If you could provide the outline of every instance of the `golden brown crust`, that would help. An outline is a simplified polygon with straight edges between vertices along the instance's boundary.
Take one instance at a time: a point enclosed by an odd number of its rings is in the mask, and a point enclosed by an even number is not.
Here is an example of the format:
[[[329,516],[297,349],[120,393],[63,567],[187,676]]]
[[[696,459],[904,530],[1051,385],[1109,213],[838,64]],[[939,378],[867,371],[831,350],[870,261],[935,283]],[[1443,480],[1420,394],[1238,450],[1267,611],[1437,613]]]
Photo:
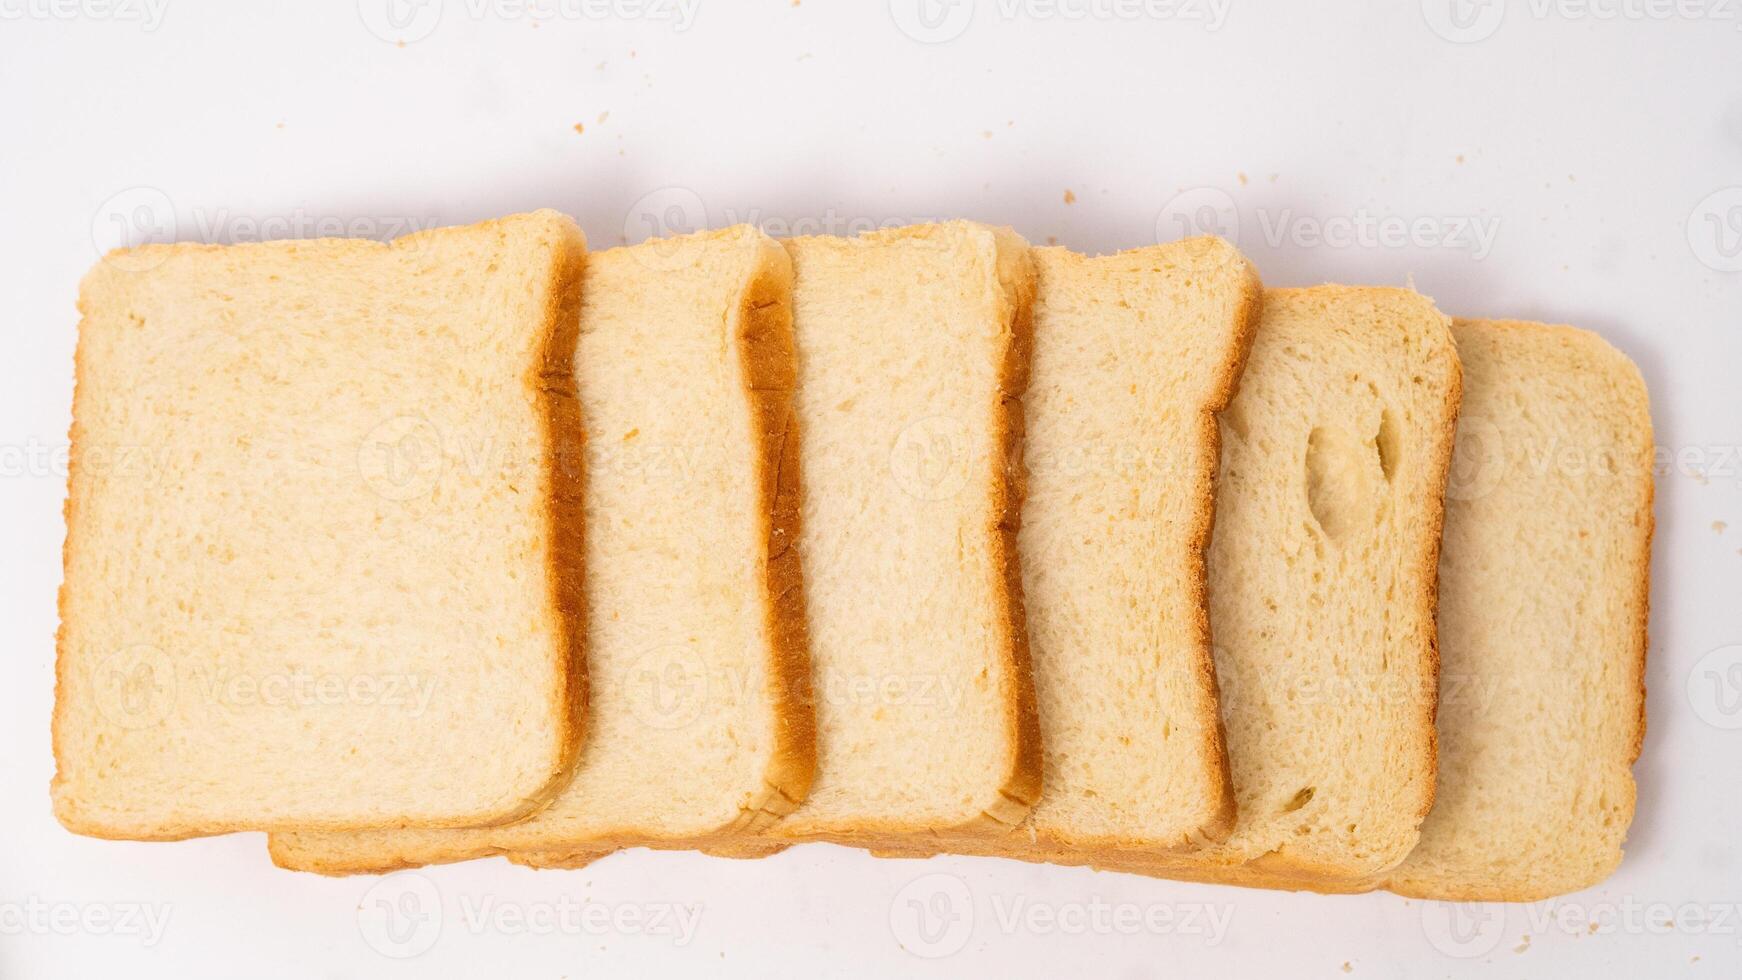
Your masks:
[[[615,852],[608,850],[565,850],[554,851],[511,852],[506,854],[507,859],[513,864],[537,870],[579,870]]]
[[[770,697],[776,717],[776,746],[765,781],[768,793],[749,810],[740,832],[754,835],[791,811],[807,796],[815,775],[817,752],[808,629],[800,554],[794,545],[800,530],[802,492],[798,424],[794,402],[796,358],[792,321],[792,269],[789,255],[778,243],[764,238],[756,274],[743,295],[738,315],[744,382],[751,404],[753,434],[758,443],[755,463],[762,531],[766,629],[771,641]]]
[[[994,421],[1001,479],[995,491],[994,513],[999,517],[993,530],[992,553],[1002,569],[1006,604],[1000,624],[1004,632],[1007,682],[1014,685],[1009,740],[1013,747],[1010,770],[999,790],[999,798],[982,814],[987,822],[977,821],[958,829],[967,833],[1004,833],[1021,822],[1042,793],[1044,761],[1037,695],[1034,685],[1017,540],[1026,488],[1026,470],[1022,460],[1025,431],[1023,398],[1029,382],[1033,347],[1033,303],[1038,287],[1038,274],[1026,243],[1010,231],[997,232],[1001,284],[1007,293],[1009,342],[1001,369],[1000,394]]]
[[[572,223],[565,223],[566,236],[556,257],[555,279],[547,308],[535,385],[544,415],[545,450],[550,454],[544,466],[547,534],[550,545],[550,599],[560,631],[559,669],[564,685],[554,692],[566,728],[556,734],[558,756],[550,785],[510,820],[537,812],[554,800],[573,780],[585,734],[588,674],[585,652],[584,529],[585,432],[576,389],[573,361],[578,338],[579,314],[586,257],[584,240]]]

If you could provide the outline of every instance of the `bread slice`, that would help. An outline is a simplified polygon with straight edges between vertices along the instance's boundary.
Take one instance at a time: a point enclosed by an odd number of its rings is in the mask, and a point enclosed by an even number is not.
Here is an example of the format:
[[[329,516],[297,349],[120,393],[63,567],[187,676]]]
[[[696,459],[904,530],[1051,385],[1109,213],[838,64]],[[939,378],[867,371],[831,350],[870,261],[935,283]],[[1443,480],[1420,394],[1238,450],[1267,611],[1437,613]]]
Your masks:
[[[806,556],[819,733],[819,770],[809,801],[772,830],[777,838],[867,844],[908,835],[970,837],[1002,833],[1019,823],[1040,792],[1041,752],[1015,544],[1021,473],[1008,457],[1020,445],[1022,396],[1028,369],[1034,272],[1028,248],[1014,233],[959,221],[844,238],[808,237],[788,241],[795,268],[794,321],[799,363],[798,405],[807,478],[801,548]]]
[[[380,870],[520,850],[596,854],[623,846],[695,847],[758,833],[805,796],[816,761],[798,553],[798,440],[792,402],[791,265],[782,247],[757,230],[742,226],[594,253],[585,280],[575,361],[582,417],[591,436],[584,477],[589,657],[594,678],[590,738],[572,785],[547,809],[521,824],[487,830],[428,833],[278,834],[270,842],[275,862],[288,867],[334,873]]]
[[[574,467],[580,436],[568,366],[585,242],[569,218],[548,211],[380,242],[342,240],[154,246],[110,254],[82,283],[54,720],[54,811],[68,829],[93,836],[151,840],[284,827],[459,826],[508,821],[542,807],[570,777],[585,702],[579,644]]]
[[[1261,323],[1237,394],[1222,416],[1222,464],[1209,566],[1211,623],[1239,817],[1227,840],[1186,855],[1062,855],[1059,860],[1187,879],[1283,888],[1366,880],[1399,864],[1414,846],[1432,800],[1436,760],[1434,718],[1438,661],[1435,643],[1435,578],[1446,477],[1462,381],[1448,322],[1428,300],[1408,290],[1325,287],[1267,290]]]
[[[1653,439],[1647,392],[1634,364],[1596,335],[1572,328],[1511,321],[1458,320],[1454,329],[1466,381],[1440,568],[1442,680],[1438,722],[1440,761],[1437,797],[1415,849],[1387,878],[1386,887],[1406,895],[1445,900],[1532,901],[1594,885],[1617,867],[1636,795],[1630,767],[1638,756],[1644,733],[1644,669],[1653,487]]]

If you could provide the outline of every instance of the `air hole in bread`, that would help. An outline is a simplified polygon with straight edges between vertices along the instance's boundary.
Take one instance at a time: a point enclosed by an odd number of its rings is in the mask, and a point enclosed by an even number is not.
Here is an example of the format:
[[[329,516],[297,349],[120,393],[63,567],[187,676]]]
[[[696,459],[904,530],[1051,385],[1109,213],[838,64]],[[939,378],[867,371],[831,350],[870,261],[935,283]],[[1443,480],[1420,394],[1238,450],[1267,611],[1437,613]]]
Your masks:
[[[1311,801],[1317,788],[1309,786],[1301,789],[1284,805],[1283,812],[1288,813],[1298,811]]]
[[[1402,451],[1401,432],[1393,412],[1386,408],[1382,413],[1379,429],[1375,439],[1375,445],[1382,473],[1387,483],[1391,482],[1395,476],[1397,462]]]
[[[1309,433],[1305,462],[1308,504],[1315,522],[1324,536],[1334,543],[1342,541],[1358,527],[1372,523],[1379,483],[1385,478],[1377,440],[1365,442],[1354,437],[1347,430],[1334,426],[1318,426]]]

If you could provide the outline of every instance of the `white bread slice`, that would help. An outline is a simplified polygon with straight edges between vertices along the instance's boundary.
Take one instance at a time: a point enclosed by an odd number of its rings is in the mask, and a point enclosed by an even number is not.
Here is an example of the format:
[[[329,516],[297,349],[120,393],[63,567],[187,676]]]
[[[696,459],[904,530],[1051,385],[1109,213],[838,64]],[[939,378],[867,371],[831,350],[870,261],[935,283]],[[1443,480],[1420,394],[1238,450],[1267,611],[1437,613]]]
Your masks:
[[[1644,733],[1644,670],[1652,508],[1652,429],[1646,388],[1634,364],[1596,335],[1572,328],[1511,321],[1457,320],[1454,330],[1465,373],[1465,391],[1440,564],[1439,632],[1442,656],[1438,792],[1416,848],[1386,879],[1386,887],[1403,895],[1446,900],[1532,901],[1594,885],[1617,867],[1636,795],[1630,767],[1638,757]]]
[[[816,763],[798,553],[792,546],[798,515],[798,441],[792,405],[791,265],[782,247],[752,227],[741,226],[592,254],[584,284],[576,365],[581,414],[590,436],[584,484],[587,638],[593,679],[590,736],[573,783],[547,810],[514,826],[474,831],[273,835],[272,858],[282,866],[331,873],[373,871],[522,850],[597,854],[622,846],[694,847],[756,834],[805,796]]]
[[[1056,860],[1184,879],[1295,888],[1366,880],[1399,864],[1413,847],[1432,800],[1436,760],[1434,722],[1438,660],[1434,639],[1435,581],[1445,483],[1462,381],[1448,322],[1427,299],[1407,290],[1324,286],[1266,291],[1263,316],[1237,395],[1221,417],[1224,443],[1208,575],[1219,684],[1238,807],[1236,826],[1226,841],[1189,854],[1140,856],[1126,854],[1056,855]]]
[[[788,241],[795,268],[794,324],[799,364],[798,403],[807,481],[800,546],[805,555],[818,719],[819,772],[809,800],[772,830],[776,837],[866,845],[907,835],[966,837],[1003,833],[1020,821],[1040,792],[1041,754],[1015,544],[1021,470],[1007,459],[1020,444],[1035,274],[1028,248],[1014,233],[959,221],[844,238],[808,237]]]
[[[585,240],[568,218],[549,211],[413,235],[388,244],[335,239],[230,246],[170,245],[111,253],[82,284],[54,721],[56,816],[75,833],[153,840],[282,827],[458,826],[510,821],[543,806],[571,775],[585,694],[579,640],[573,466],[580,449],[569,363]]]
[[[1199,238],[1090,258],[1057,247],[1033,250],[1038,272],[1033,363],[1025,401],[1027,486],[1019,545],[1045,756],[1044,794],[1018,830],[999,838],[950,844],[951,851],[1043,860],[1052,851],[1171,850],[1225,837],[1234,822],[1234,800],[1217,703],[1206,590],[1205,553],[1210,538],[1219,442],[1216,416],[1232,396],[1259,320],[1262,292],[1256,272],[1239,252],[1219,238]],[[928,854],[936,848],[879,848],[884,856]]]

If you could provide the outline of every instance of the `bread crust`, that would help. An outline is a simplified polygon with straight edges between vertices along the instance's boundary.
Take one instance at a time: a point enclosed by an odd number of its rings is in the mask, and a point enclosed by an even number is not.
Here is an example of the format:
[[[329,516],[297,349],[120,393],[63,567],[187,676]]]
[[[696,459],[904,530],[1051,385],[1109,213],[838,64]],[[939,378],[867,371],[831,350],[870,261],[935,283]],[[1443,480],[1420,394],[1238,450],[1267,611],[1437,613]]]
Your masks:
[[[1009,770],[995,802],[983,812],[983,819],[955,829],[965,834],[1001,834],[1021,823],[1041,794],[1044,764],[1037,695],[1034,684],[1017,539],[1026,489],[1026,469],[1022,463],[1025,427],[1023,400],[1029,382],[1033,347],[1033,302],[1038,289],[1038,274],[1026,242],[1008,229],[995,229],[1000,283],[1006,294],[1006,314],[1010,339],[1001,369],[1000,396],[994,413],[1001,477],[994,487],[995,511],[998,517],[993,536],[993,553],[1001,566],[1005,591],[1005,603],[1000,622],[1006,653],[1006,677],[1013,708],[1009,715],[1009,739],[1013,749]]]
[[[69,668],[68,603],[72,554],[85,531],[75,504],[74,488],[78,480],[78,447],[85,443],[80,392],[88,372],[86,341],[91,315],[81,294],[79,338],[74,352],[74,396],[69,434],[68,493],[62,509],[67,528],[62,556],[63,578],[57,597],[55,706],[51,716],[51,740],[58,770],[50,786],[55,815],[65,828],[83,836],[121,840],[172,841],[233,832],[295,830],[344,831],[370,829],[370,824],[347,821],[300,821],[293,826],[272,822],[220,820],[125,825],[91,818],[64,791],[66,674]],[[416,248],[427,238],[457,234],[478,234],[520,224],[547,223],[555,234],[552,244],[552,285],[541,325],[538,361],[528,369],[527,386],[537,402],[546,457],[547,524],[555,525],[567,503],[556,495],[569,493],[567,478],[554,472],[565,447],[579,451],[583,435],[572,407],[572,381],[569,400],[546,384],[545,376],[569,311],[579,307],[578,289],[586,256],[586,239],[571,219],[554,211],[543,210],[460,227],[424,230],[387,242],[346,239],[323,240],[322,244],[349,250],[374,252]],[[548,594],[551,613],[564,635],[553,650],[561,683],[551,690],[552,716],[560,720],[551,733],[549,776],[539,790],[499,809],[417,824],[434,828],[494,825],[521,819],[548,805],[573,777],[583,732],[586,700],[586,674],[578,628],[579,606],[573,601],[572,584],[579,578],[579,567],[565,560],[554,535]],[[193,243],[145,246],[141,249],[164,253],[294,247],[278,241],[228,246]],[[141,250],[116,249],[107,254],[85,280],[109,273],[105,266]]]
[[[747,811],[741,832],[755,835],[792,810],[808,795],[817,764],[816,727],[801,556],[795,544],[801,529],[802,478],[799,427],[794,399],[797,377],[792,318],[792,265],[784,247],[765,236],[756,274],[743,297],[739,312],[745,386],[750,398],[754,429],[759,443],[755,467],[763,521],[761,562],[765,571],[765,626],[771,639],[770,698],[777,715],[776,748],[765,780],[768,792]]]

